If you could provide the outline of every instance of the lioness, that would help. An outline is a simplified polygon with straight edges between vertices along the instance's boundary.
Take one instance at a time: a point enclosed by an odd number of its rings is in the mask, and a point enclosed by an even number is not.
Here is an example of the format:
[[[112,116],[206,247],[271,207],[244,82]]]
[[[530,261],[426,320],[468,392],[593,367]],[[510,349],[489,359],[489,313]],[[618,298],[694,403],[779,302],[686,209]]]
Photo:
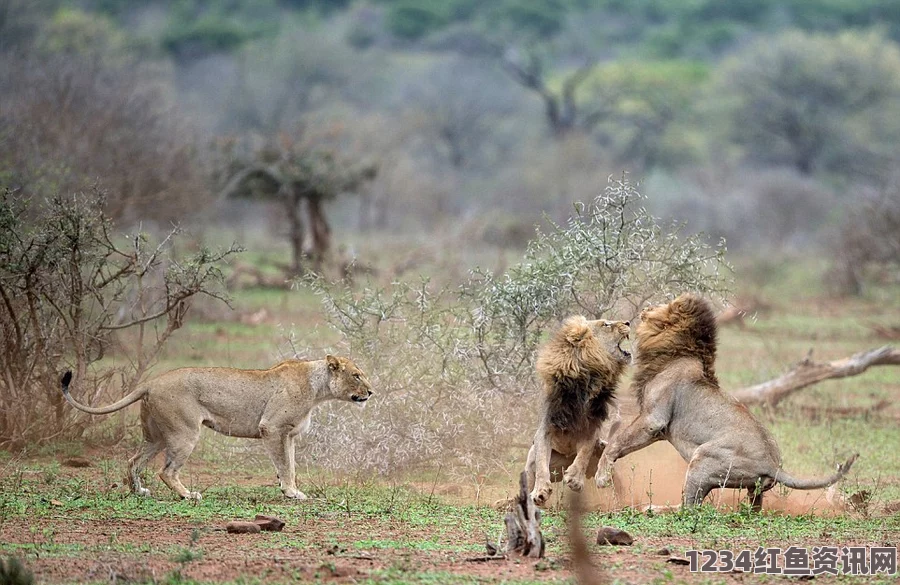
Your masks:
[[[714,367],[716,347],[716,323],[710,304],[698,296],[686,294],[667,304],[643,310],[635,337],[635,372],[632,384],[639,405],[639,413],[635,420],[611,439],[600,460],[596,483],[601,487],[608,485],[610,472],[616,460],[662,439],[668,440],[689,464],[683,490],[683,505],[688,506],[698,505],[713,488],[747,488],[753,510],[761,510],[763,493],[779,483],[792,488],[805,490],[826,487],[836,482],[847,473],[858,455],[853,455],[829,477],[818,479],[796,479],[782,469],[781,455],[774,438],[746,407],[720,390]]]
[[[244,370],[232,368],[181,368],[163,374],[142,384],[136,390],[110,406],[95,408],[79,404],[69,394],[68,388],[72,378],[71,372],[66,372],[61,381],[63,395],[73,407],[91,414],[109,414],[141,400],[141,415],[144,443],[129,462],[129,480],[132,491],[145,496],[151,493],[141,486],[140,472],[157,453],[165,449],[165,464],[159,475],[163,482],[183,498],[201,500],[201,493],[188,491],[179,478],[179,472],[198,442],[202,425],[229,436],[262,439],[275,467],[281,490],[287,498],[307,499],[295,486],[295,438],[309,429],[312,408],[320,403],[332,399],[351,401],[363,406],[372,394],[370,382],[365,375],[350,359],[328,355],[325,359],[310,361],[287,360],[267,370]]]
[[[526,474],[533,501],[538,505],[544,505],[552,494],[551,481],[560,481],[559,474],[570,489],[581,492],[587,474],[593,474],[605,444],[601,435],[601,427],[610,417],[610,409],[614,404],[614,394],[620,375],[632,357],[620,345],[629,337],[629,322],[598,320],[588,320],[580,315],[568,318],[537,354],[536,370],[544,388],[540,422],[526,462]]]

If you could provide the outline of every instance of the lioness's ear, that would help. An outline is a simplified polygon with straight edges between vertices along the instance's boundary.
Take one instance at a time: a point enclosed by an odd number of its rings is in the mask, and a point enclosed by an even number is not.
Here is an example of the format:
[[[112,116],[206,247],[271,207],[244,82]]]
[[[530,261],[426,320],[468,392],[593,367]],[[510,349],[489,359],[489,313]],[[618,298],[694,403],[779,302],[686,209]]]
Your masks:
[[[340,361],[335,356],[328,354],[326,357],[326,361],[328,365],[329,370],[336,371],[340,369]]]

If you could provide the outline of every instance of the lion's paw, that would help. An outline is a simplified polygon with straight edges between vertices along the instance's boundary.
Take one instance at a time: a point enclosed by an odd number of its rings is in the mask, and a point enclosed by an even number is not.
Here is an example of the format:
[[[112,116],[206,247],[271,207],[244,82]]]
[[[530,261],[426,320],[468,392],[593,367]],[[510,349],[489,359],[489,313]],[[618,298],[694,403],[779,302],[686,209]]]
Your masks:
[[[140,496],[145,497],[150,497],[152,492],[148,489],[142,487],[137,489],[135,493]]]
[[[548,503],[552,490],[551,486],[549,484],[542,486],[536,486],[530,494],[535,505],[542,507]]]
[[[298,490],[287,490],[283,492],[285,497],[288,498],[297,500],[301,501],[309,499],[304,493]]]
[[[198,502],[202,500],[202,496],[200,492],[192,491],[193,492],[188,492],[184,499],[193,500],[194,500]]]
[[[572,491],[581,492],[584,487],[584,477],[580,470],[570,473],[568,469],[563,478],[565,483]]]
[[[597,474],[595,476],[595,481],[598,488],[605,488],[609,486],[611,481],[610,473],[607,471],[602,471],[598,470]]]

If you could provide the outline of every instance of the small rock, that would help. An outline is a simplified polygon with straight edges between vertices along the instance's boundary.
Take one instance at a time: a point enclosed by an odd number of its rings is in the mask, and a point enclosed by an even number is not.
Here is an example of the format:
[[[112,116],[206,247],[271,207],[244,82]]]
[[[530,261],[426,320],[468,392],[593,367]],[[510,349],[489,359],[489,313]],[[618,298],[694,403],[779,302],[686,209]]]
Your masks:
[[[276,517],[259,514],[257,514],[255,518],[254,523],[258,525],[262,531],[268,531],[281,532],[285,525],[285,522]]]
[[[67,467],[80,468],[84,468],[92,466],[92,462],[84,457],[73,456],[63,460],[62,464]]]
[[[597,544],[602,545],[623,545],[625,546],[632,545],[634,541],[633,537],[624,531],[614,527],[604,527],[600,529],[597,538]]]
[[[243,534],[250,534],[259,533],[261,530],[260,526],[254,522],[240,521],[232,521],[227,523],[225,528],[228,533]]]
[[[671,556],[671,551],[667,547],[663,547],[656,552],[657,555],[664,556]]]

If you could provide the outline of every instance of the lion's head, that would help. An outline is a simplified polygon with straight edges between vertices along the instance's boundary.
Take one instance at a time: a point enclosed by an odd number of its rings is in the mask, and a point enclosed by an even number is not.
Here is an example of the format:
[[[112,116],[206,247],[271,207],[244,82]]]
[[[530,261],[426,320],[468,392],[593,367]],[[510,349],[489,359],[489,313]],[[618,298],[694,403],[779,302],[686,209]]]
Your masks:
[[[356,403],[363,407],[373,393],[371,389],[371,384],[366,375],[354,362],[347,358],[327,355],[326,362],[330,374],[329,385],[330,390],[335,397]]]
[[[574,378],[602,374],[614,381],[631,359],[631,354],[622,347],[622,343],[629,338],[630,328],[629,322],[600,320],[588,320],[581,315],[569,316],[538,353],[536,367],[539,374],[547,382],[561,377]]]
[[[630,353],[622,347],[622,343],[629,337],[630,327],[628,322],[599,320],[588,320],[582,316],[573,316],[566,319],[560,327],[538,353],[536,369],[545,389],[548,421],[554,428],[577,434],[591,432],[606,419],[620,375],[631,359]]]
[[[641,323],[636,327],[635,344],[635,363],[637,367],[635,382],[640,400],[642,385],[665,368],[672,360],[682,357],[692,357],[701,361],[705,375],[711,383],[718,385],[714,370],[717,336],[715,315],[708,301],[694,294],[685,293],[669,303],[644,309],[641,314]]]

